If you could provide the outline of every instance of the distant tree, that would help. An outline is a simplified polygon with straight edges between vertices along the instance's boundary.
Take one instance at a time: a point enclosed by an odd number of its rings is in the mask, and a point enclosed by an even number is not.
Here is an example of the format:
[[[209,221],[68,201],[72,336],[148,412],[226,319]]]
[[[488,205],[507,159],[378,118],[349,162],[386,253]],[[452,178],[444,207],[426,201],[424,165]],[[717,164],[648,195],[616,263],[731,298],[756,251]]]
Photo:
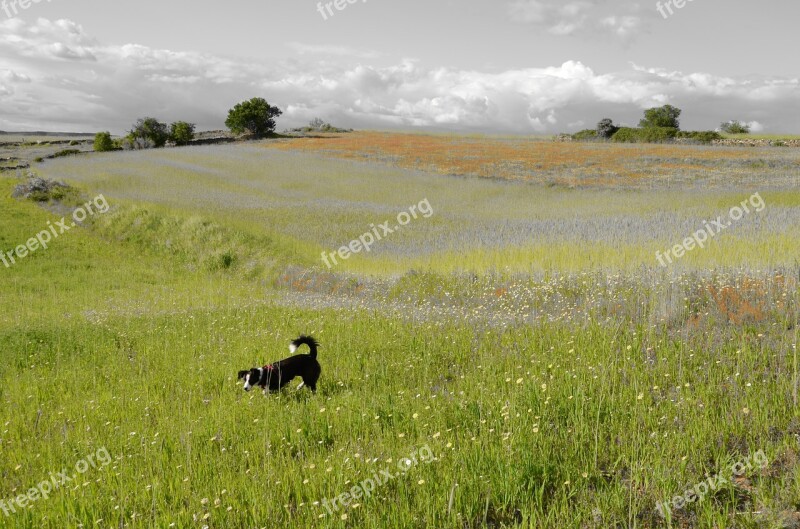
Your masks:
[[[309,128],[313,130],[322,130],[326,125],[326,123],[321,119],[317,117],[312,120],[309,124]]]
[[[225,124],[234,134],[250,133],[258,137],[262,137],[270,133],[274,132],[276,124],[274,118],[282,115],[282,111],[276,107],[270,106],[268,102],[262,98],[253,98],[248,101],[242,102],[229,111]]]
[[[610,138],[621,128],[614,125],[611,119],[606,118],[597,123],[596,133],[597,137],[606,139]]]
[[[679,118],[681,114],[681,110],[671,105],[663,105],[665,106],[645,110],[645,118],[640,121],[639,126],[643,128],[649,128],[656,127],[680,129],[680,125]]]
[[[169,129],[167,125],[154,118],[147,117],[138,120],[130,132],[130,136],[134,139],[147,140],[152,143],[152,146],[158,148],[163,147],[169,138]],[[140,146],[145,143],[139,142]]]
[[[750,127],[745,123],[741,122],[737,120],[732,120],[721,124],[720,129],[722,132],[730,134],[750,134]]]
[[[110,132],[100,132],[95,135],[94,144],[94,150],[98,152],[106,152],[115,150],[115,143],[112,138]]]
[[[173,142],[177,145],[185,145],[194,139],[195,128],[195,124],[189,123],[182,121],[171,123],[169,134],[169,140]]]

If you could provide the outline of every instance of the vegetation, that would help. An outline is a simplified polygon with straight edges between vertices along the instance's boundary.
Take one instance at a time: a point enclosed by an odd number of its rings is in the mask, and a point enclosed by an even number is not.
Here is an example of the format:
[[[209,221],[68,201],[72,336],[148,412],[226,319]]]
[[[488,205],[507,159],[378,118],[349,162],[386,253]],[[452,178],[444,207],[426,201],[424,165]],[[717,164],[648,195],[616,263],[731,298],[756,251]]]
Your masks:
[[[104,446],[114,459],[2,522],[14,527],[264,527],[497,527],[550,528],[625,527],[779,527],[800,493],[796,351],[800,294],[794,257],[800,244],[797,157],[789,149],[745,154],[669,145],[555,144],[526,140],[359,133],[334,139],[312,138],[254,149],[234,146],[121,153],[115,157],[61,159],[43,167],[45,174],[81,185],[87,197],[103,192],[113,209],[10,268],[0,267],[0,345],[7,358],[0,366],[1,498],[9,498]],[[289,339],[309,331],[322,342],[323,375],[318,395],[291,387],[277,395],[245,394],[235,380],[237,370],[282,357]],[[653,255],[748,196],[751,188],[763,189],[767,208],[668,270],[658,268]],[[319,262],[320,251],[334,249],[426,196],[435,211],[330,272]],[[9,197],[13,179],[0,179],[0,249],[10,249],[62,216]],[[750,468],[705,498],[662,518],[656,505],[759,451],[766,454],[767,468]],[[365,497],[329,512],[324,503],[385,470],[397,475]],[[550,187],[503,181],[536,172],[573,180]],[[396,464],[424,447],[433,455],[401,474]],[[435,175],[472,174],[493,178],[457,178]],[[617,174],[613,182],[598,182],[607,173]],[[360,162],[319,157],[320,152]]]
[[[134,148],[159,148],[164,146],[169,138],[169,130],[166,124],[161,122],[154,118],[148,117],[139,119],[133,127],[128,136],[129,144]]]
[[[256,137],[262,137],[274,132],[276,124],[274,119],[280,116],[282,112],[279,108],[271,106],[264,98],[253,98],[251,100],[239,103],[229,111],[225,124],[233,134],[250,134]]]
[[[596,136],[603,139],[609,139],[614,136],[615,133],[619,131],[620,127],[614,125],[611,119],[606,118],[598,122],[596,130]]]
[[[800,158],[800,149],[743,151],[716,148],[690,149],[673,143],[657,144],[632,144],[597,142],[571,142],[561,143],[521,137],[502,137],[357,132],[335,138],[309,138],[295,142],[275,142],[265,146],[271,149],[304,152],[350,160],[384,163],[400,168],[446,175],[460,175],[535,183],[545,186],[612,189],[650,189],[668,184],[684,189],[704,189],[732,185],[747,189],[758,189],[762,182],[769,181],[781,186],[800,185],[797,169]]]
[[[676,138],[679,132],[677,128],[663,127],[631,128],[623,127],[618,130],[611,139],[615,142],[626,143],[661,143],[668,142]]]
[[[679,118],[682,112],[680,109],[670,105],[663,106],[645,110],[645,117],[639,122],[639,127],[644,128],[680,129],[680,123]]]
[[[65,149],[58,151],[50,156],[50,158],[59,158],[61,157],[77,155],[82,153],[82,151],[78,149]]]
[[[613,120],[606,118],[599,121],[595,130],[587,129],[571,135],[572,139],[576,141],[611,140],[616,143],[666,143],[679,139],[700,144],[708,144],[715,140],[722,139],[722,135],[713,131],[680,131],[680,120],[681,110],[670,105],[667,105],[646,110],[644,118],[640,121],[639,128],[621,127],[614,125]]]
[[[297,128],[288,130],[289,133],[298,133],[305,134],[318,132],[321,133],[346,133],[353,132],[353,129],[345,129],[336,127],[326,122],[319,118],[315,118],[305,127]]]
[[[182,121],[171,123],[169,134],[169,140],[179,146],[182,146],[187,144],[194,139],[195,129],[196,128],[195,124],[189,123]]]
[[[725,122],[720,125],[720,129],[723,133],[730,134],[750,134],[750,127],[746,124],[742,122],[735,120]]]
[[[115,144],[110,133],[111,132],[100,132],[96,134],[94,141],[94,150],[98,152],[106,152],[115,150]]]
[[[716,140],[720,140],[724,137],[719,133],[715,131],[679,131],[675,138],[691,140],[697,143],[704,144],[709,144]]]
[[[576,141],[590,141],[598,139],[598,131],[591,129],[586,129],[576,133],[572,135],[572,139]]]

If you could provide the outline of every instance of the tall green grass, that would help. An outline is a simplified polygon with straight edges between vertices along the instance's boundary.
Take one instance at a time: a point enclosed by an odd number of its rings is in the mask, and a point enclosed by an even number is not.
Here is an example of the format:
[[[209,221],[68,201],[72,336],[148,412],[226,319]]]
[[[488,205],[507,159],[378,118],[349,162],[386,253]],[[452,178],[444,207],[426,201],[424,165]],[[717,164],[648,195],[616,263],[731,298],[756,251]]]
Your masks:
[[[104,446],[114,459],[10,517],[0,513],[0,527],[395,527],[775,527],[800,501],[797,470],[798,274],[794,259],[796,193],[765,193],[769,213],[666,272],[646,263],[647,254],[718,211],[739,203],[751,190],[719,190],[709,193],[576,191],[446,179],[307,158],[271,158],[266,170],[251,151],[233,149],[100,157],[49,165],[48,174],[79,182],[89,194],[103,192],[114,209],[91,224],[63,235],[49,248],[0,273],[0,455],[0,499],[10,499]],[[318,337],[323,373],[317,395],[293,386],[277,395],[246,394],[235,380],[236,371],[286,357],[288,342],[302,332]],[[373,255],[350,260],[331,273],[317,263],[319,251],[335,248],[425,196],[437,213],[417,222]],[[8,196],[15,180],[0,179],[0,249],[19,245],[60,215]],[[663,520],[655,505],[760,450],[770,463]],[[333,514],[318,503],[341,493],[426,446],[435,456]],[[531,242],[527,235],[560,228],[569,237]],[[326,273],[349,287],[331,292]]]

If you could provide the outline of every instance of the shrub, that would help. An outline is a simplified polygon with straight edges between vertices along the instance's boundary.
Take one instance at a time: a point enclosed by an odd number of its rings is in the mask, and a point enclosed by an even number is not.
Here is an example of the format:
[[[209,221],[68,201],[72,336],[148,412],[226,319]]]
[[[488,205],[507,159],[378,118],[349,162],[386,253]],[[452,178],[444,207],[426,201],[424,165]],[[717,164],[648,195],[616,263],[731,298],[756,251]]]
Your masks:
[[[677,128],[664,127],[630,128],[624,127],[618,130],[611,139],[615,142],[626,143],[661,143],[670,141],[675,138],[678,132]]]
[[[326,126],[330,128],[330,125],[326,123],[321,119],[317,117],[312,120],[309,124],[308,128],[312,130],[322,130],[322,128]]]
[[[142,145],[146,144],[158,148],[165,145],[169,138],[169,131],[167,125],[156,120],[158,119],[146,117],[138,120],[129,134],[134,140],[138,139],[147,140],[147,143],[142,143]]]
[[[611,138],[612,142],[629,143],[637,143],[639,140],[639,129],[626,127],[621,127]]]
[[[573,140],[580,141],[587,141],[596,140],[598,136],[597,135],[597,131],[593,129],[586,129],[576,133],[572,135]]]
[[[28,180],[16,186],[12,193],[12,197],[17,198],[23,198],[38,202],[44,202],[52,200],[60,200],[70,195],[75,195],[77,192],[62,182],[41,178],[34,175],[29,175]]]
[[[133,133],[129,133],[125,138],[120,141],[122,149],[127,150],[138,150],[154,148],[155,144],[149,138],[145,138],[134,136]]]
[[[282,114],[281,109],[271,106],[264,98],[255,98],[238,104],[230,110],[225,123],[232,133],[237,134],[249,133],[258,137],[262,137],[274,131],[276,125],[274,119]]]
[[[79,154],[83,151],[81,151],[77,149],[66,149],[57,152],[50,156],[50,158],[56,158],[69,156]]]
[[[98,152],[106,152],[115,150],[114,142],[111,136],[110,132],[100,132],[95,135],[94,144],[94,150]]]
[[[195,128],[195,124],[189,123],[183,121],[173,122],[170,126],[169,139],[177,145],[185,145],[194,139]]]
[[[676,138],[684,139],[688,139],[698,143],[708,144],[715,140],[720,140],[724,138],[716,131],[679,131],[676,136]]]
[[[750,134],[750,127],[746,124],[737,120],[730,120],[732,121],[725,122],[720,125],[720,130],[725,133],[730,134]]]
[[[598,138],[608,139],[612,137],[620,128],[620,127],[614,125],[611,119],[606,118],[597,123],[596,134]]]

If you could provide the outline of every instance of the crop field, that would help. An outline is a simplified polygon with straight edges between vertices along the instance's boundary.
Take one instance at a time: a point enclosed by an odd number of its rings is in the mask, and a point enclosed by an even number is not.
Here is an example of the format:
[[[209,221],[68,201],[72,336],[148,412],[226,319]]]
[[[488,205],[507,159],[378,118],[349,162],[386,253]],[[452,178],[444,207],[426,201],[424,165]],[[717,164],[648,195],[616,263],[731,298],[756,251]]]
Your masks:
[[[231,528],[317,527],[352,528],[796,528],[800,522],[800,445],[798,329],[800,262],[800,151],[788,149],[554,143],[537,138],[358,133],[210,146],[98,154],[49,160],[32,168],[36,175],[75,186],[82,196],[39,202],[11,197],[20,177],[0,174],[0,251],[16,262],[0,266],[0,345],[7,361],[0,365],[0,506],[0,527]],[[302,333],[318,338],[323,372],[316,394],[294,383],[275,395],[243,391],[236,372],[287,357],[289,342]],[[13,250],[101,194],[108,206],[25,257]],[[9,501],[48,480],[49,494],[23,506]]]

